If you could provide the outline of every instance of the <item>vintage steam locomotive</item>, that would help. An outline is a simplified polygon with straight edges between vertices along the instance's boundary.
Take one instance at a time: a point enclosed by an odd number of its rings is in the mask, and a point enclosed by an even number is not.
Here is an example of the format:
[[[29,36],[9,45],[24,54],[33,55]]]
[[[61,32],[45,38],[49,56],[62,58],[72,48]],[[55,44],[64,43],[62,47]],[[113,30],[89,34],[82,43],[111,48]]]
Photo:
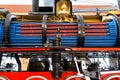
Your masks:
[[[50,0],[53,2],[52,6],[40,6],[40,0],[33,0],[33,2],[32,11],[27,15],[15,15],[10,13],[4,9],[0,9],[0,46],[1,44],[0,53],[0,65],[1,63],[0,72],[1,75],[4,72],[21,72],[23,71],[21,65],[22,67],[22,59],[25,58],[29,59],[27,63],[28,63],[27,70],[25,70],[25,71],[30,72],[40,72],[42,73],[38,76],[33,76],[37,78],[44,80],[74,80],[75,78],[79,80],[102,80],[99,75],[102,70],[104,71],[109,70],[119,70],[119,58],[120,36],[120,20],[118,16],[113,14],[109,14],[104,16],[98,15],[100,14],[94,15],[85,15],[87,16],[76,15],[72,14],[72,4],[70,0]],[[115,47],[118,52],[116,54],[113,50],[109,52],[108,50],[102,50],[103,47],[111,48]],[[111,66],[110,60],[112,56],[118,62],[116,67],[115,64]],[[83,47],[88,49],[92,48],[91,50],[87,51],[88,50],[75,51],[75,48],[83,48]],[[104,62],[107,66],[107,67],[103,65],[103,66],[98,63],[101,58],[106,60],[101,61]],[[47,76],[46,77],[40,76],[48,74],[47,72],[50,72],[52,74],[52,78]],[[92,51],[93,48],[96,49],[96,47],[101,49],[101,51]],[[5,62],[6,58],[10,58],[11,61]],[[60,77],[63,76],[63,72],[68,72],[68,74],[64,74],[64,78]],[[32,77],[25,79],[27,80],[31,80],[33,77]],[[104,80],[110,80],[112,79],[108,79],[109,77]],[[1,79],[6,80],[1,77],[0,76]],[[16,62],[17,65],[15,65],[15,60]],[[109,62],[106,63],[106,61],[109,61]],[[118,74],[117,77],[120,77]]]

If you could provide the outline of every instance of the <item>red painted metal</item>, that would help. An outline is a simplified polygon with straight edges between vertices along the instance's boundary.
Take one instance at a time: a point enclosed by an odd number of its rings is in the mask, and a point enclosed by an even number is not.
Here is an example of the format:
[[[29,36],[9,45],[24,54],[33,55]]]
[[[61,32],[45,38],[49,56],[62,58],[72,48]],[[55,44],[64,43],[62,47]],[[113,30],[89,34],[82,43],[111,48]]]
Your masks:
[[[77,26],[67,26],[61,25],[64,27],[59,26],[53,26],[55,25],[51,26],[47,25],[47,29],[49,30],[50,29],[58,29],[58,27],[60,27],[61,31],[63,29],[77,29]]]
[[[70,29],[74,30],[72,29],[77,29],[78,28],[77,25],[74,25],[70,24],[72,25],[68,25],[58,24],[60,25],[57,24],[53,25],[49,24],[47,25],[47,29],[58,29],[58,27],[61,29],[68,29],[66,30]]]
[[[49,52],[50,48],[0,48],[0,52],[35,52],[44,51],[48,50]]]
[[[56,47],[46,48],[40,47],[38,48],[0,48],[0,52],[36,52],[47,51],[45,50],[50,51],[54,50],[52,49],[62,50],[60,49],[67,51],[71,50],[74,51],[120,51],[120,48],[114,47],[116,48],[94,48],[96,47],[92,48],[74,48],[70,47],[72,48],[68,47],[69,48],[65,47],[61,48],[63,47]]]
[[[116,14],[119,18],[120,18],[120,14]]]
[[[107,34],[107,27],[105,22],[100,23],[98,22],[96,23],[86,23],[89,25],[85,26],[84,25],[85,31],[85,36],[106,36]],[[99,25],[100,25],[100,26],[99,27]]]
[[[78,34],[78,26],[75,24],[47,24],[46,33],[47,31],[47,36],[56,36],[56,35],[58,32],[58,28],[60,28],[60,32],[61,36],[77,36]],[[96,22],[94,23],[88,23],[87,22],[88,26],[84,26],[85,30],[85,36],[106,36],[107,34],[107,27],[105,26],[106,24],[106,22],[100,22],[102,23]],[[42,25],[40,24],[21,24],[21,28],[20,32],[21,36],[42,36]],[[102,26],[99,26],[100,25]]]
[[[42,76],[48,79],[49,80],[54,80],[52,76],[51,72],[0,72],[0,76],[2,76],[9,79],[10,80],[25,80],[30,77],[33,76]],[[106,71],[105,73],[101,72],[101,80],[105,80],[106,77],[113,75],[120,75],[120,71]],[[74,75],[78,74],[77,73],[73,71],[72,72],[70,71],[68,72],[63,72],[61,78],[60,76],[60,80],[64,80],[68,77]],[[30,80],[41,80],[43,79],[34,78],[32,79]],[[73,80],[82,80],[84,79],[76,78],[74,79],[70,79]],[[113,79],[109,79],[112,80],[120,80],[120,78],[115,78]]]
[[[71,47],[72,51],[120,51],[120,48],[114,47],[116,48],[72,48]]]
[[[107,33],[85,33],[85,36],[107,36]]]
[[[41,32],[41,30],[21,30],[21,34],[24,33],[29,33],[40,34]]]
[[[75,33],[70,33],[66,34],[64,33],[60,35],[63,36],[77,36],[79,34]],[[56,36],[55,32],[54,34],[47,34],[47,36]]]
[[[77,28],[76,30],[60,30],[61,33],[77,33],[78,32]],[[58,33],[58,30],[47,30],[48,33],[56,33],[54,32]]]
[[[48,24],[46,25],[53,26],[76,26],[78,24],[69,24],[71,23],[67,24],[61,23],[63,24],[59,23],[61,24],[57,23],[59,24],[55,23],[57,24]]]
[[[120,75],[120,71],[104,71],[106,72],[101,72],[101,80],[107,80],[104,78],[107,78],[114,75]],[[120,80],[120,76],[119,78],[118,77],[110,79],[111,80]]]
[[[96,29],[97,30],[93,29],[92,30],[88,29],[90,30],[85,30],[85,33],[94,33],[92,32],[97,33],[107,33],[107,30],[105,29],[98,29],[100,30]]]
[[[21,27],[21,30],[42,30],[42,27]]]
[[[54,80],[52,76],[51,72],[0,72],[0,76],[3,76],[9,79],[10,80],[25,80],[30,77],[33,76],[42,76],[48,79],[49,80]],[[62,78],[61,76],[60,80],[65,80],[65,78],[70,77],[68,76],[74,75],[77,73],[75,72],[63,72],[62,74]],[[32,80],[44,80],[42,79],[35,78],[33,79],[29,79]],[[71,79],[74,80],[76,79]]]
[[[42,36],[42,25],[40,24],[21,24],[20,31],[20,35],[23,36]],[[18,33],[19,33],[19,32],[18,31]]]
[[[47,24],[47,30],[46,28],[47,34],[47,36],[56,36],[56,34],[58,33],[58,29],[59,27],[60,31],[61,36],[77,36],[78,34],[78,28],[76,24]]]
[[[56,36],[56,33],[58,33],[58,26],[60,29],[60,34],[63,36],[77,36],[78,34],[78,29],[77,25],[73,24],[47,24],[46,33],[47,31],[47,36]],[[21,24],[21,28],[20,32],[21,36],[42,36],[42,28],[41,24]]]

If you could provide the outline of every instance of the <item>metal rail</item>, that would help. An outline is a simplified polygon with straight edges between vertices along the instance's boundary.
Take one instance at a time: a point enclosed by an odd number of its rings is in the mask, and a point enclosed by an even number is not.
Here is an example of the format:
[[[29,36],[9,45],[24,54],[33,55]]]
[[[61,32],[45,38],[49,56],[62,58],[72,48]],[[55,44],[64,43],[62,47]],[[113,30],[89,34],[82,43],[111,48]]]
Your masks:
[[[119,53],[120,49],[119,47],[117,48],[118,47],[112,48],[88,48],[90,47],[86,48],[77,48],[63,47],[47,47],[49,48],[43,47],[39,47],[37,48],[0,48],[0,53],[1,53],[5,52],[3,53],[11,52],[36,52],[49,51],[54,51],[54,50],[58,51],[62,51],[65,52],[63,51],[69,52],[70,51],[77,52],[81,52],[84,51],[82,52],[87,51],[85,52],[94,51],[96,52],[101,51],[118,51]]]

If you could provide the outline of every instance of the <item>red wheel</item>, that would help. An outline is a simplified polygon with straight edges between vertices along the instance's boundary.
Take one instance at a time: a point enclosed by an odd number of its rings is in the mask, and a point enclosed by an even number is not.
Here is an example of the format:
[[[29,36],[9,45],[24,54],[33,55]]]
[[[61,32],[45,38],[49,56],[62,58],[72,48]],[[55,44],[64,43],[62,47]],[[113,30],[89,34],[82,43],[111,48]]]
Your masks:
[[[114,74],[115,75],[111,75],[105,78],[104,80],[120,80],[120,75]]]
[[[79,75],[72,75],[74,76],[70,76],[65,79],[66,80],[85,80],[85,78]]]
[[[3,76],[0,76],[0,80],[9,80],[9,79]]]
[[[48,80],[48,79],[42,76],[31,76],[26,79],[27,80]]]

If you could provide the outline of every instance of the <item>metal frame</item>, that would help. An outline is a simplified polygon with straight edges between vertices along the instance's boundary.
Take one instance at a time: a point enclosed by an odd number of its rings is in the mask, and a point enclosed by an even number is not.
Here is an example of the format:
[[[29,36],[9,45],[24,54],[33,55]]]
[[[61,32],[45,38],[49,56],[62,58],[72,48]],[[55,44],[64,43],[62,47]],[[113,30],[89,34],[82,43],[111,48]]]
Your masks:
[[[12,52],[36,52],[49,51],[53,51],[53,49],[59,49],[57,50],[61,51],[59,50],[67,52],[72,51],[78,52],[79,51],[80,52],[85,51],[89,52],[88,51],[92,52],[91,51],[99,52],[104,51],[120,51],[120,48],[119,47],[111,48],[99,48],[101,47],[97,48],[88,48],[90,47],[86,48],[88,47],[84,48],[79,48],[75,47],[77,48],[63,47],[44,47],[32,48],[34,47],[28,48],[6,48],[2,47],[4,48],[0,48],[0,53],[5,52],[3,53]]]

